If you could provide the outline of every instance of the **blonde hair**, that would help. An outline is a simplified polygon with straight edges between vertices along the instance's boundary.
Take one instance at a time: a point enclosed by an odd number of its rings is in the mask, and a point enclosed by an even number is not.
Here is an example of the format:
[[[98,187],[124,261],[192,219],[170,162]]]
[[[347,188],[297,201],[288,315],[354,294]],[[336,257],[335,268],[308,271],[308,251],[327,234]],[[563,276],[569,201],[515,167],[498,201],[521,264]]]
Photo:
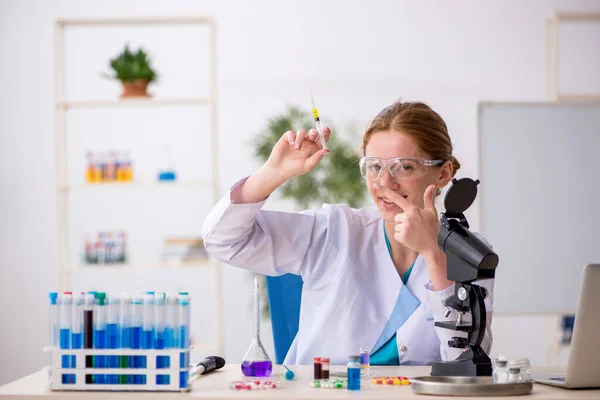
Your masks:
[[[372,135],[377,132],[391,130],[405,133],[411,137],[423,152],[427,153],[433,159],[447,161],[451,161],[453,168],[453,177],[460,167],[460,162],[452,155],[453,147],[446,124],[439,114],[422,102],[406,102],[398,101],[383,109],[371,122],[364,133],[361,149],[363,155],[365,155],[366,147]]]

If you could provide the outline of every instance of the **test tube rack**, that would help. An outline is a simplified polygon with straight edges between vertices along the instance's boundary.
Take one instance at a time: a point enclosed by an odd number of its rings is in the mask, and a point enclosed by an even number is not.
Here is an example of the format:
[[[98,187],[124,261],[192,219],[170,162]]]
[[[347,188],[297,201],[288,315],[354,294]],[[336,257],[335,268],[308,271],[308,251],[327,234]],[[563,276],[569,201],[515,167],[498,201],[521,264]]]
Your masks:
[[[190,363],[189,361],[190,349],[167,349],[163,350],[125,349],[62,349],[54,347],[47,347],[43,350],[50,355],[49,364],[46,368],[48,375],[48,389],[55,391],[156,391],[179,392],[190,391],[189,378]],[[147,367],[139,368],[86,368],[86,360],[87,356],[98,357],[122,356],[131,357],[145,357]],[[109,377],[138,377],[146,383],[109,383]],[[158,357],[162,357],[161,363],[170,367],[157,368]],[[90,382],[89,376],[94,377],[97,382]],[[62,367],[66,360],[70,367]],[[162,382],[158,384],[159,376]]]

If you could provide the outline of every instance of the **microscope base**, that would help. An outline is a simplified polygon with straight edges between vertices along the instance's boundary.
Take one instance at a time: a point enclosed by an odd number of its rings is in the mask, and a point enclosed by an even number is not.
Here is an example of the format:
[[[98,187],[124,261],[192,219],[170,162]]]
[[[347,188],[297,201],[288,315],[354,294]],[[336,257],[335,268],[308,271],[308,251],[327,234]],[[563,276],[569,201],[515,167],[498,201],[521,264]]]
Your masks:
[[[468,361],[451,361],[434,363],[432,367],[431,376],[492,376],[492,364],[474,364],[472,360]]]
[[[433,364],[431,374],[433,376],[492,376],[492,364],[490,359],[484,351],[478,346],[469,346],[466,351],[461,354],[456,360],[439,362]]]

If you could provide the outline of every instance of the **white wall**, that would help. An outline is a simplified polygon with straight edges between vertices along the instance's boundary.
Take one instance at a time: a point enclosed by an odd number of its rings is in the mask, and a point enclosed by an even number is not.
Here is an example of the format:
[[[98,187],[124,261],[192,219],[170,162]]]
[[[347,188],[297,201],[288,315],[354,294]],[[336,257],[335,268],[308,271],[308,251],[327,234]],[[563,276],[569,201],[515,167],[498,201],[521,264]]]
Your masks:
[[[411,2],[407,1],[346,2],[341,0],[322,2],[309,0],[298,2],[258,1],[251,2],[187,1],[32,1],[0,0],[0,170],[2,193],[0,200],[0,294],[2,328],[0,335],[0,384],[40,368],[45,360],[41,352],[47,337],[46,293],[53,288],[55,256],[55,199],[53,85],[53,20],[58,17],[87,16],[208,14],[216,18],[218,26],[219,120],[222,194],[231,183],[258,165],[249,146],[252,136],[264,126],[266,118],[282,110],[285,104],[307,104],[307,87],[309,80],[324,119],[340,124],[351,122],[362,128],[377,111],[398,98],[427,101],[446,119],[465,175],[477,175],[476,106],[479,100],[544,100],[546,95],[544,63],[544,22],[556,10],[600,10],[600,3],[592,0],[508,1]],[[224,269],[225,356],[232,362],[240,362],[251,331],[247,301],[250,294],[247,273],[231,268]],[[468,215],[475,229],[478,225],[475,208]],[[268,207],[289,206],[272,200]],[[498,332],[515,333],[499,325]],[[521,339],[526,343],[533,341],[533,337]],[[23,340],[23,331],[29,334],[28,340]]]

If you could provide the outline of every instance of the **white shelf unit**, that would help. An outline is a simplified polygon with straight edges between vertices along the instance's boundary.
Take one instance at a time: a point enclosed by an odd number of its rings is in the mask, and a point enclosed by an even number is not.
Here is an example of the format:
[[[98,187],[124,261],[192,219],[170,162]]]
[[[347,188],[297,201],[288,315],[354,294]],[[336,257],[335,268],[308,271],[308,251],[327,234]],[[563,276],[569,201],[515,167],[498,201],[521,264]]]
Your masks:
[[[60,108],[68,109],[77,108],[93,108],[126,107],[137,107],[141,106],[152,107],[188,105],[211,105],[211,99],[199,97],[197,98],[182,98],[160,99],[129,99],[85,101],[71,101],[57,102],[55,107]]]
[[[157,183],[153,182],[109,182],[103,183],[81,184],[58,186],[59,191],[97,190],[112,189],[117,188],[123,190],[150,190],[155,189],[159,190],[164,189],[166,190],[174,188],[204,188],[213,186],[213,181],[200,180],[191,180],[187,181],[178,181]]]
[[[136,190],[169,190],[176,187],[180,188],[204,190],[211,189],[211,204],[215,205],[218,200],[218,146],[216,56],[216,25],[213,18],[202,16],[182,16],[178,17],[69,18],[57,19],[55,23],[54,45],[55,87],[54,107],[55,111],[55,149],[57,208],[57,241],[56,278],[58,290],[70,290],[71,273],[78,271],[93,269],[98,270],[100,265],[79,265],[70,261],[69,251],[68,198],[73,191],[95,190],[113,190],[117,191]],[[68,181],[67,114],[72,109],[120,109],[150,107],[173,107],[190,105],[210,108],[211,162],[212,175],[210,180],[182,181],[159,183],[151,182],[80,184],[71,185]],[[105,28],[129,26],[175,26],[178,25],[198,25],[208,27],[209,96],[170,98],[138,98],[72,101],[66,98],[65,61],[65,48],[64,31],[70,27],[88,27]],[[162,268],[176,269],[199,268],[211,268],[214,276],[215,300],[215,315],[216,343],[199,343],[220,354],[224,353],[223,340],[223,312],[220,263],[212,258],[204,262],[186,262],[176,266],[168,262],[142,265],[128,264],[101,265],[106,271],[127,270],[141,271]]]

